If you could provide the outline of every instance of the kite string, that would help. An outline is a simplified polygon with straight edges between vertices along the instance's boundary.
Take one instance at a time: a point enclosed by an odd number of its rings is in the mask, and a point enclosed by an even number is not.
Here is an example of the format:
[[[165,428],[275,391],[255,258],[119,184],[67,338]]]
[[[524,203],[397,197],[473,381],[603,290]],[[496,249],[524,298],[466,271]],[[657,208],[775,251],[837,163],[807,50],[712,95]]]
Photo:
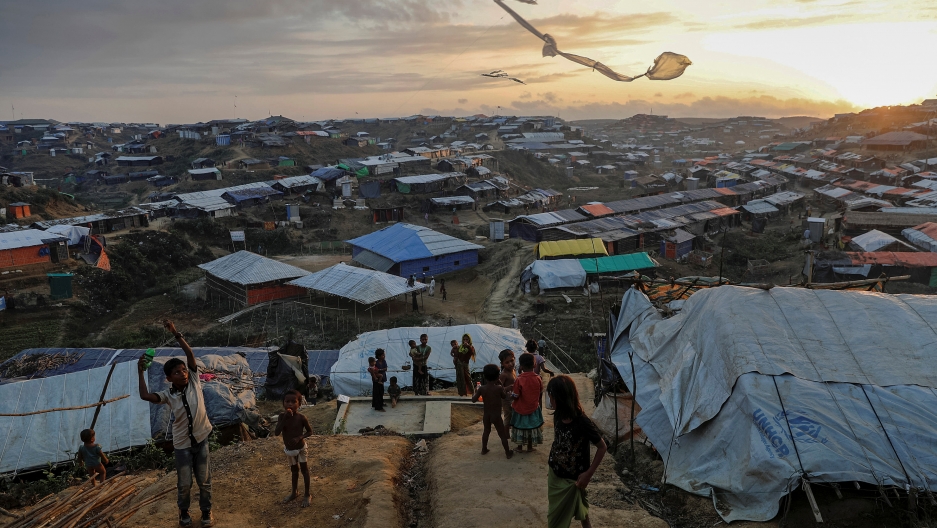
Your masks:
[[[441,70],[440,74],[445,73],[453,63],[463,55],[469,48],[473,47],[475,43],[487,34],[489,30],[500,22],[504,18],[503,14],[497,21],[486,28],[486,30],[467,46],[457,55]],[[397,114],[401,108],[405,105],[416,95],[423,91],[432,81],[437,80],[434,78],[429,78],[419,89],[414,92],[394,110],[393,114]]]

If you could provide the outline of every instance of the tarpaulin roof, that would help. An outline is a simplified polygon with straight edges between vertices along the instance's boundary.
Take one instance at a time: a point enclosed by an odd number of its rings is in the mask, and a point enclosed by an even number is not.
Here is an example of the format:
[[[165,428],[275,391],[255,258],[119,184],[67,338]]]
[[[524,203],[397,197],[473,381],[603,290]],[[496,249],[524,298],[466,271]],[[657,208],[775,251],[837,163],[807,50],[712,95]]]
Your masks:
[[[604,255],[608,254],[603,241],[598,238],[585,239],[548,241],[538,243],[535,250],[538,258],[566,256],[587,255],[592,255],[597,254]]]
[[[310,176],[317,178],[324,182],[335,180],[345,175],[346,171],[333,167],[323,167],[312,172]]]
[[[770,214],[777,213],[780,211],[766,200],[761,199],[750,201],[741,207],[752,214]]]
[[[342,263],[336,265],[289,282],[289,284],[338,296],[356,301],[363,304],[371,304],[394,298],[396,296],[426,289],[426,285],[418,282],[413,286],[408,286],[408,280],[401,277],[377,271],[350,266]]]
[[[310,272],[251,252],[242,250],[207,263],[198,265],[205,271],[221,279],[241,285],[258,284],[280,280],[293,279],[310,274]]]
[[[536,260],[524,270],[537,277],[539,286],[542,290],[557,288],[572,288],[584,286],[586,281],[586,273],[577,259],[559,259],[557,260]],[[523,277],[521,281],[528,280]]]
[[[0,233],[0,250],[6,250],[30,247],[42,245],[57,241],[64,241],[69,237],[36,229],[25,229],[16,231]]]
[[[59,225],[49,227],[45,232],[63,236],[68,238],[68,245],[76,245],[80,244],[82,237],[90,234],[90,228],[81,226]]]
[[[398,263],[406,261],[466,251],[482,249],[482,246],[462,240],[437,232],[425,227],[402,223],[398,223],[370,234],[347,241],[351,245],[365,249]]]
[[[579,263],[586,273],[590,274],[617,273],[653,268],[659,265],[645,252],[610,256],[588,259],[579,259]]]
[[[372,389],[372,383],[367,373],[367,358],[374,355],[375,348],[385,349],[389,376],[396,376],[400,387],[412,386],[412,370],[402,370],[401,366],[410,362],[408,340],[419,340],[419,335],[428,334],[428,344],[433,348],[427,364],[434,379],[455,382],[455,370],[449,352],[451,339],[461,342],[463,334],[469,333],[476,351],[476,360],[469,368],[478,369],[489,363],[499,364],[498,355],[502,349],[510,349],[519,354],[527,341],[518,330],[505,328],[487,324],[466,325],[443,327],[404,327],[363,333],[340,349],[338,361],[332,367],[330,377],[336,394],[359,396]]]
[[[898,239],[879,230],[872,230],[863,234],[853,237],[851,243],[855,245],[865,252],[873,252],[899,241]]]
[[[880,486],[937,490],[937,446],[931,440],[937,433],[937,370],[920,367],[937,360],[937,297],[776,287],[770,290],[724,286],[699,291],[688,299],[679,314],[663,320],[645,295],[632,288],[626,292],[615,324],[612,359],[626,383],[637,378],[633,391],[642,409],[636,420],[663,458],[666,481],[693,493],[711,497],[717,511],[726,522],[741,519],[768,521],[778,513],[780,498],[798,487],[802,477],[812,482],[858,481]]]

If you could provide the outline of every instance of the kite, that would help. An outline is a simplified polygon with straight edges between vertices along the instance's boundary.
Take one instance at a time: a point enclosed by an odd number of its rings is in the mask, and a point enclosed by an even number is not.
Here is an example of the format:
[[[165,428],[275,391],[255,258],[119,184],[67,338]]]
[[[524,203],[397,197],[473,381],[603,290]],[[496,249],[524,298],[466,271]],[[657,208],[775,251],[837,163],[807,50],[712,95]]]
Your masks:
[[[514,77],[510,77],[507,73],[502,70],[496,70],[489,73],[481,74],[483,76],[494,78],[501,78],[508,79],[521,84],[527,84],[521,80]]]
[[[682,75],[687,67],[692,64],[689,58],[683,55],[670,52],[664,52],[656,58],[654,64],[643,74],[633,77],[623,75],[616,72],[600,62],[581,56],[563,52],[558,49],[556,41],[551,35],[540,32],[517,13],[511,9],[501,0],[493,0],[509,14],[523,27],[545,42],[541,56],[548,57],[560,56],[576,63],[589,67],[613,80],[623,82],[630,82],[641,77],[646,77],[652,80],[672,80]],[[534,4],[536,0],[517,0],[524,3]]]

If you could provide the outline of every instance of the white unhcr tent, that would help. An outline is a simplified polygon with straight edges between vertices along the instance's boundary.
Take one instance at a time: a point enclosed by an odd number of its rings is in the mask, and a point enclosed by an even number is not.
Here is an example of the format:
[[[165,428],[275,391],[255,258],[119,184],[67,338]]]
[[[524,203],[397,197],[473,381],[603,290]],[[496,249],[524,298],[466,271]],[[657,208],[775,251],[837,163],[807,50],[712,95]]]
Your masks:
[[[701,291],[689,298],[679,314],[664,320],[643,293],[633,289],[625,292],[612,343],[612,359],[626,383],[636,376],[635,396],[642,409],[636,421],[663,457],[666,481],[692,493],[712,497],[715,508],[725,521],[741,520],[768,521],[778,513],[780,499],[805,483],[861,482],[904,489],[937,491],[937,391],[937,369],[932,368],[937,357],[937,297],[783,288],[768,290],[725,286]]]
[[[72,460],[82,442],[79,435],[82,430],[90,427],[95,411],[95,406],[77,410],[57,411],[18,417],[0,416],[0,473],[17,472]],[[0,414],[25,414],[48,409],[83,406],[98,403],[110,366],[96,368],[52,377],[0,384]],[[103,400],[129,395],[127,397],[103,406],[95,425],[96,441],[106,453],[144,444],[151,438],[149,403],[139,399],[136,362],[117,363]]]
[[[357,396],[371,390],[371,381],[368,372],[368,357],[373,356],[376,348],[385,349],[388,366],[388,377],[396,376],[401,387],[412,386],[412,369],[405,371],[400,368],[410,360],[408,340],[419,342],[419,336],[425,332],[428,336],[428,343],[433,349],[428,363],[430,376],[450,382],[455,382],[455,372],[450,352],[452,339],[461,342],[462,334],[469,333],[476,351],[476,362],[468,364],[472,370],[480,370],[487,363],[499,364],[498,355],[502,349],[512,349],[518,354],[522,351],[526,341],[519,331],[486,324],[469,325],[442,327],[406,327],[363,333],[355,340],[347,344],[340,350],[338,361],[332,366],[330,378],[336,394]]]
[[[577,259],[559,259],[557,260],[536,260],[524,270],[525,274],[530,273],[538,279],[539,287],[543,290],[557,288],[582,288],[586,282],[586,272]]]

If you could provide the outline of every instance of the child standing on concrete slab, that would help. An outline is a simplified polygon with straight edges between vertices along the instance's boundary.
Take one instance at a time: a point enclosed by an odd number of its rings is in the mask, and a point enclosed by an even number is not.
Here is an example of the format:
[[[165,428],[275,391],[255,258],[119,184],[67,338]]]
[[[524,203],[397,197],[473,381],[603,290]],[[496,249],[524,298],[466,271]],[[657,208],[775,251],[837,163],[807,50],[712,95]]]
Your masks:
[[[283,402],[284,412],[280,414],[274,433],[275,437],[283,433],[284,452],[287,456],[291,471],[292,493],[283,500],[285,504],[297,498],[298,475],[301,470],[303,476],[305,493],[301,508],[309,507],[311,497],[310,490],[310,475],[307,463],[307,446],[305,440],[313,433],[307,418],[298,411],[300,405],[301,393],[296,390],[289,390],[284,396]]]
[[[492,426],[494,426],[501,440],[507,459],[513,458],[513,451],[509,448],[507,431],[501,418],[502,402],[506,397],[504,388],[499,381],[499,370],[497,365],[487,364],[483,369],[483,376],[487,383],[476,388],[472,398],[473,403],[483,399],[484,404],[483,419],[484,428],[482,438],[482,455],[489,453],[488,442]]]

